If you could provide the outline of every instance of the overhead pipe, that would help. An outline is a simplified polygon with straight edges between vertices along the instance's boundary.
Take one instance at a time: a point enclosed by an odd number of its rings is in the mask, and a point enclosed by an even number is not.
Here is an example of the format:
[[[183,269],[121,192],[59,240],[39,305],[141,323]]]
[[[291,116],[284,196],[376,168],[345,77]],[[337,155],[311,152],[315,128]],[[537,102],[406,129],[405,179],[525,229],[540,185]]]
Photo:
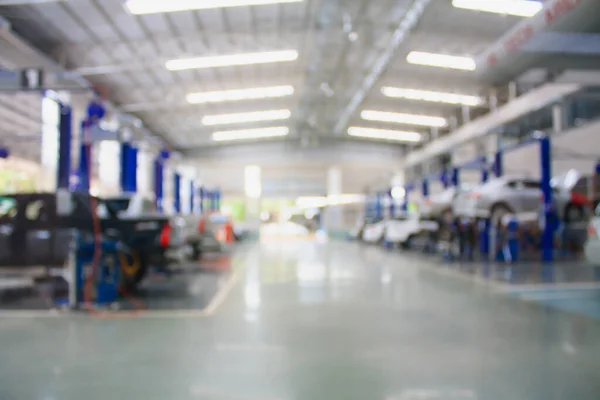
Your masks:
[[[556,54],[540,54],[545,52],[545,40],[543,35],[549,31],[566,32],[578,32],[597,22],[600,14],[600,2],[596,0],[549,0],[544,3],[544,8],[533,17],[524,19],[489,48],[477,57],[476,61],[477,67],[476,71],[482,80],[492,83],[500,83],[514,78],[537,64],[544,65],[543,59],[550,57],[556,57]]]
[[[363,101],[387,67],[395,52],[410,32],[417,24],[431,0],[414,0],[409,10],[404,14],[403,18],[398,27],[394,32],[391,40],[389,44],[383,52],[376,60],[373,66],[365,77],[360,86],[343,112],[334,128],[335,134],[340,135],[346,127],[350,118]]]

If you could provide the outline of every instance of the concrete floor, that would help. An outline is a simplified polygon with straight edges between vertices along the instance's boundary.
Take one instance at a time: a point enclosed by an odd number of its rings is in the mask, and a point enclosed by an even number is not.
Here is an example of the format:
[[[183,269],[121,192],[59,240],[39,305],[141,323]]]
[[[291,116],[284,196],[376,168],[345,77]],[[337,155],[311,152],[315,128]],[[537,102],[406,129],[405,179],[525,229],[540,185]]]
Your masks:
[[[336,400],[476,399],[485,400],[600,399],[600,321],[496,294],[487,286],[435,272],[437,258],[424,258],[351,243],[333,242],[326,244],[296,241],[250,245],[239,250],[233,261],[235,285],[224,285],[232,289],[212,302],[214,314],[198,318],[187,315],[108,320],[80,316],[56,318],[0,318],[0,399],[65,400],[125,399]]]

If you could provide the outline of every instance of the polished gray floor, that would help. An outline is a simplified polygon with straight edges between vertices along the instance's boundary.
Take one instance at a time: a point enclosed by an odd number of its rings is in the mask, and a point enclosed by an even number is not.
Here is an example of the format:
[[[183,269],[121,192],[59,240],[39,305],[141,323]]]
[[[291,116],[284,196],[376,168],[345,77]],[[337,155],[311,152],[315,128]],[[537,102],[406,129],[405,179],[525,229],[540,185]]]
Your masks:
[[[128,319],[96,319],[85,316],[53,318],[0,318],[0,399],[71,400],[116,399],[367,400],[446,399],[517,400],[600,399],[600,320],[508,297],[491,286],[439,272],[438,260],[341,242],[275,241],[240,248],[234,258],[232,279],[221,282],[223,290],[211,303],[209,312],[196,315],[186,313],[158,314]]]

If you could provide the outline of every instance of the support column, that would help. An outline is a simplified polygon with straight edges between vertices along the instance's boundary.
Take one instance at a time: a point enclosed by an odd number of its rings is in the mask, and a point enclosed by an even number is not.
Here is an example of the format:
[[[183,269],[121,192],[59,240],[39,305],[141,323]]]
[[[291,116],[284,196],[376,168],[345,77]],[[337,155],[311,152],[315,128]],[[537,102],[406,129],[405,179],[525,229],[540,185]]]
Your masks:
[[[245,166],[244,175],[246,215],[246,220],[249,224],[250,229],[258,233],[260,226],[261,199],[262,193],[262,171],[260,166],[254,165]]]
[[[195,214],[196,210],[195,197],[195,190],[196,190],[195,186],[196,186],[194,181],[190,179],[190,183],[189,196],[190,196],[189,201],[189,214]]]
[[[496,151],[494,159],[493,172],[496,177],[501,177],[503,174],[503,159],[502,150],[501,150],[497,152]]]
[[[376,219],[379,220],[383,218],[383,197],[381,192],[377,192],[376,194],[376,198],[375,209]]]
[[[541,173],[541,187],[543,195],[543,212],[544,220],[542,238],[542,262],[552,262],[554,249],[553,250],[554,235],[556,224],[556,215],[553,209],[553,194],[550,182],[552,177],[551,162],[551,142],[549,136],[545,136],[539,139],[540,147]]]
[[[173,179],[174,189],[173,187],[174,195],[174,210],[177,214],[181,214],[182,209],[181,204],[181,175],[177,172],[176,171],[173,175]]]
[[[389,217],[394,219],[396,211],[395,208],[395,200],[393,196],[393,188],[390,188],[387,193],[387,195],[389,198]]]
[[[488,181],[489,177],[489,170],[486,157],[484,155],[481,160],[481,183],[484,183]]]
[[[428,197],[429,197],[430,193],[429,185],[429,181],[428,178],[424,178],[422,184],[422,194],[424,199]]]
[[[458,187],[460,184],[460,169],[456,167],[452,168],[451,184],[454,187]]]
[[[120,188],[123,193],[137,193],[137,161],[138,149],[128,142],[121,143],[121,151]]]
[[[562,103],[557,103],[552,106],[552,111],[553,127],[554,133],[558,133],[564,130],[564,107]]]
[[[154,160],[154,189],[156,205],[157,211],[161,213],[164,211],[164,191],[163,187],[164,171],[164,167],[163,163],[164,161],[160,155]]]
[[[206,197],[206,192],[204,188],[205,187],[200,187],[199,190],[199,210],[200,214],[203,214],[206,209],[206,203],[205,205]]]
[[[59,133],[59,149],[57,175],[57,188],[64,189],[70,189],[71,164],[72,127],[72,111],[71,107],[67,105],[59,104],[60,108]]]
[[[88,128],[86,122],[83,122],[81,126],[82,128],[81,143],[79,157],[78,182],[77,187],[79,191],[89,192],[90,188],[90,179],[91,179],[89,170],[91,165],[91,144],[86,137],[86,132]]]
[[[327,180],[326,184],[327,190],[327,196],[329,200],[339,199],[339,196],[342,195],[342,170],[338,167],[334,166],[329,168],[327,172]],[[329,205],[325,208],[324,217],[324,224],[326,229],[331,232],[334,231],[340,231],[343,229],[342,210],[341,206],[337,205]]]

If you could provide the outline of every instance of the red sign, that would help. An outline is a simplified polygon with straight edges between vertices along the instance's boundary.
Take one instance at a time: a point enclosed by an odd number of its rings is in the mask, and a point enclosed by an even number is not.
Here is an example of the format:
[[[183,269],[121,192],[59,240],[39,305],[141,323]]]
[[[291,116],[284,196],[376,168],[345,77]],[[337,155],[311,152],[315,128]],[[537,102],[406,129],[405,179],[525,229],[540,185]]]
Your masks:
[[[564,14],[568,13],[577,7],[583,0],[558,0],[550,7],[545,10],[545,18],[547,23],[553,22],[564,15]]]

